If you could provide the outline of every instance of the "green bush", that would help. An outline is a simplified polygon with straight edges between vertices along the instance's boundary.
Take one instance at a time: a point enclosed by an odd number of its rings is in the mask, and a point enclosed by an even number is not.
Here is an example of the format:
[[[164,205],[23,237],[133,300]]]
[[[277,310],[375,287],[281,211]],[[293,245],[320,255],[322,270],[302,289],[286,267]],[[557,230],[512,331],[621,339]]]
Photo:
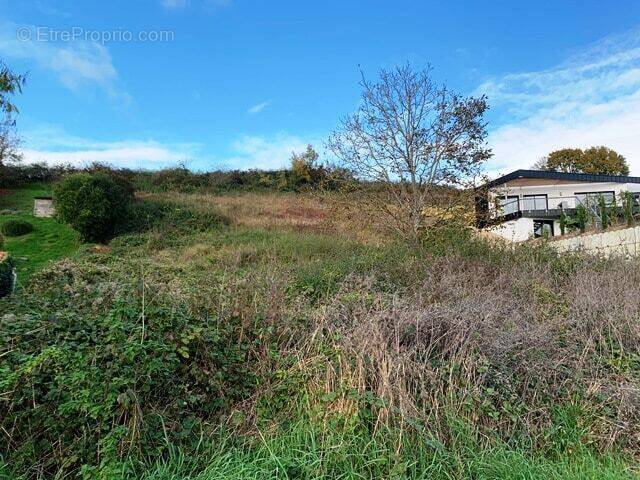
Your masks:
[[[130,233],[138,233],[153,229],[160,229],[165,232],[172,231],[176,233],[181,232],[185,233],[206,231],[219,226],[230,224],[230,219],[221,214],[216,212],[196,210],[192,208],[180,206],[172,203],[159,201],[140,200],[131,203],[126,220],[122,224],[117,234]]]
[[[8,237],[15,237],[24,235],[32,232],[34,228],[32,224],[26,221],[22,220],[11,220],[2,224],[2,226],[0,229],[2,233]]]
[[[576,224],[578,229],[581,233],[585,233],[587,224],[590,216],[589,213],[584,205],[581,204],[576,207]]]
[[[10,256],[0,262],[0,298],[6,296],[13,291],[14,274],[14,262]]]
[[[251,395],[255,383],[247,351],[250,338],[244,328],[244,341],[240,340],[238,322],[222,322],[205,312],[194,312],[188,305],[176,302],[174,290],[164,288],[165,279],[158,277],[132,278],[123,265],[94,269],[63,262],[31,280],[39,295],[30,298],[29,314],[21,314],[16,304],[8,305],[17,315],[0,319],[0,378],[0,412],[0,431],[11,431],[11,442],[0,441],[0,458],[8,461],[13,472],[19,472],[27,478],[51,478],[63,471],[75,479],[82,465],[85,477],[116,478],[123,478],[122,472],[104,472],[123,459],[162,455],[170,442],[188,448],[197,444],[203,432],[237,401]],[[41,300],[47,299],[48,309],[37,311]]]
[[[89,174],[85,173],[76,173],[63,178],[54,188],[54,202],[58,218],[62,221],[70,225],[79,232],[82,239],[89,242],[103,242],[113,237],[118,231],[127,218],[130,205],[133,199],[133,189],[127,181],[121,178],[115,178],[104,173]]]

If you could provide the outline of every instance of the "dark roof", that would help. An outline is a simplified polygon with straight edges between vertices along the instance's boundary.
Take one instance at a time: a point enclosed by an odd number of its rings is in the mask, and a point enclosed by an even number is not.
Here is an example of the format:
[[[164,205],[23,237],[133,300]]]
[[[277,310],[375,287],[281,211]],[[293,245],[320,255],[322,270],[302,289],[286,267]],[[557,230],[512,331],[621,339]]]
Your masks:
[[[500,177],[486,184],[485,188],[491,188],[508,182],[512,180],[523,178],[540,179],[571,180],[585,182],[597,182],[604,183],[608,182],[617,183],[640,183],[640,177],[623,176],[613,175],[588,174],[580,173],[568,173],[551,171],[533,170],[520,169]]]
[[[51,200],[54,198],[51,196],[34,196],[33,198],[37,200]]]

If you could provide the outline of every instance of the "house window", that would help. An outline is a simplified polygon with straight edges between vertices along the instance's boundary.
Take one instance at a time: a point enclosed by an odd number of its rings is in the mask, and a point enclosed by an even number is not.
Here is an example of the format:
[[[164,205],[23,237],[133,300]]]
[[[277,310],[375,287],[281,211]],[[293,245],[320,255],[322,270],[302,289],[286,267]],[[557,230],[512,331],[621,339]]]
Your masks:
[[[582,204],[586,206],[593,206],[598,204],[600,200],[600,197],[603,197],[607,205],[611,205],[615,198],[615,191],[602,191],[600,192],[584,192],[582,193],[576,192],[575,195],[577,202],[577,204]]]
[[[546,238],[554,236],[554,224],[553,220],[534,220],[534,238]]]
[[[536,194],[534,195],[523,195],[523,210],[548,210],[547,194]]]
[[[519,211],[519,198],[516,194],[516,196],[504,196],[498,197],[497,201],[498,207],[502,215],[507,215]]]

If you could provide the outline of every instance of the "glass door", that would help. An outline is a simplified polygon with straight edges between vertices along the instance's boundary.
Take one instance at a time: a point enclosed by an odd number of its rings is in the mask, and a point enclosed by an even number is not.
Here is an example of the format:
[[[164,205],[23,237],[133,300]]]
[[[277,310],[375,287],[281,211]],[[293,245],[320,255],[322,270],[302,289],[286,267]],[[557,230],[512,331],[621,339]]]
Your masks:
[[[534,238],[548,238],[554,236],[554,229],[553,220],[534,220]]]

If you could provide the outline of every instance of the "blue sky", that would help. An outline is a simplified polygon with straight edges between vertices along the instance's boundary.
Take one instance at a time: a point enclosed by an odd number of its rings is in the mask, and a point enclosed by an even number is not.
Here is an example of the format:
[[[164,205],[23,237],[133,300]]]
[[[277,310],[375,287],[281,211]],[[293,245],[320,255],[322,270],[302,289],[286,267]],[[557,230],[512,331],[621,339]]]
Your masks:
[[[359,100],[359,67],[371,78],[380,69],[408,61],[418,68],[433,64],[435,77],[461,93],[489,95],[489,144],[496,153],[487,170],[492,173],[528,167],[547,151],[567,146],[611,145],[627,157],[635,174],[640,174],[640,1],[455,1],[342,1],[152,0],[100,2],[0,0],[0,57],[15,70],[30,72],[25,92],[17,99],[21,112],[18,122],[27,161],[72,162],[108,161],[123,166],[155,168],[184,162],[193,169],[234,168],[276,168],[286,164],[291,152],[311,143],[319,149],[341,116],[354,110]],[[143,35],[160,36],[156,41],[144,41]]]

